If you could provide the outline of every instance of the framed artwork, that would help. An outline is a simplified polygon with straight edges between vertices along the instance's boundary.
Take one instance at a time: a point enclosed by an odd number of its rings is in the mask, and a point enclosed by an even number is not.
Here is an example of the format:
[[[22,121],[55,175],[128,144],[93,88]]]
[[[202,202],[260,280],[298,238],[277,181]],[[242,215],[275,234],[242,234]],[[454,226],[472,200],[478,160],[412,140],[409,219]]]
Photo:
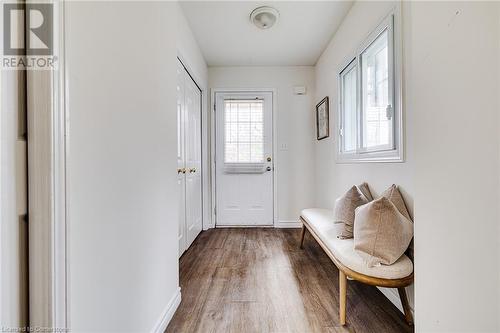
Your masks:
[[[317,136],[317,140],[321,140],[329,137],[329,100],[328,95],[316,105],[316,118]]]

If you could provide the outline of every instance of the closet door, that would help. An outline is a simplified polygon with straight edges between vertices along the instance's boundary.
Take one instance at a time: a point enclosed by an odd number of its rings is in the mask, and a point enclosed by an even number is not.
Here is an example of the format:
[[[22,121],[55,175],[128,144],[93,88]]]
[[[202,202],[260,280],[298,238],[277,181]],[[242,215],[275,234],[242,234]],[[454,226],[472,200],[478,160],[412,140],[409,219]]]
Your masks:
[[[185,135],[186,189],[186,248],[189,247],[196,237],[202,231],[202,188],[201,165],[201,92],[189,75],[185,72],[185,84],[184,88],[185,98],[185,110],[184,114],[185,120]]]
[[[185,157],[185,123],[184,119],[185,103],[184,84],[185,86],[185,71],[182,65],[178,62],[177,73],[177,132],[178,136],[177,153],[177,159],[178,163],[177,168],[177,183],[179,202],[179,215],[178,228],[179,250],[179,255],[180,257],[187,247],[186,244],[186,215],[185,176],[186,172]]]

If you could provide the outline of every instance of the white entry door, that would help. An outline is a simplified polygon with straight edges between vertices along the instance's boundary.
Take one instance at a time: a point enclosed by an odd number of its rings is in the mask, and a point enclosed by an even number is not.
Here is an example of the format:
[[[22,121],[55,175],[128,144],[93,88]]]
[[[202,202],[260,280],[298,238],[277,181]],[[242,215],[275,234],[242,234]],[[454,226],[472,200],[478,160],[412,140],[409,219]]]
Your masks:
[[[273,137],[272,92],[246,93],[216,93],[216,209],[216,226],[240,226],[273,225]]]
[[[179,227],[178,231],[179,243],[179,255],[181,255],[192,243],[196,237],[202,230],[202,198],[201,153],[201,91],[179,61],[177,73],[177,108],[178,130],[178,180],[179,208]]]

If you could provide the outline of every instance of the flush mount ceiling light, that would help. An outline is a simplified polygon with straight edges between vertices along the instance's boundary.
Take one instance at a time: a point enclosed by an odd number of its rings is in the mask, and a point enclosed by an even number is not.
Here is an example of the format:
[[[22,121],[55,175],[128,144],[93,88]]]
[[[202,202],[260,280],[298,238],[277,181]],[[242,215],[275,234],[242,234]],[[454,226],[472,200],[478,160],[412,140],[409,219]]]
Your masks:
[[[262,6],[264,7],[259,7],[253,10],[250,15],[250,21],[256,26],[261,29],[268,29],[272,27],[277,21],[279,16],[279,12],[275,8],[267,6]]]

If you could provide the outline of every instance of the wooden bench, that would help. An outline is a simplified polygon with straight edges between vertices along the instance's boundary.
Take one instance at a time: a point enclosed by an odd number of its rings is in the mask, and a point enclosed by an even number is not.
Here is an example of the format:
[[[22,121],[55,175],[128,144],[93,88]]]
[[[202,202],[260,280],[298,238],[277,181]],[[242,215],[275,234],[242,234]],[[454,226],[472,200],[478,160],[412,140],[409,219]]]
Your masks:
[[[392,288],[397,288],[404,311],[405,319],[409,325],[413,325],[413,318],[406,294],[405,287],[413,283],[413,262],[405,255],[398,259],[394,264],[369,267],[365,264],[362,258],[354,249],[354,243],[353,239],[340,239],[336,236],[339,235],[342,228],[342,224],[333,223],[333,211],[325,209],[312,208],[303,210],[300,217],[302,224],[302,229],[300,247],[302,249],[306,228],[316,240],[339,270],[339,314],[341,326],[346,324],[347,279],[352,279],[373,286]]]

